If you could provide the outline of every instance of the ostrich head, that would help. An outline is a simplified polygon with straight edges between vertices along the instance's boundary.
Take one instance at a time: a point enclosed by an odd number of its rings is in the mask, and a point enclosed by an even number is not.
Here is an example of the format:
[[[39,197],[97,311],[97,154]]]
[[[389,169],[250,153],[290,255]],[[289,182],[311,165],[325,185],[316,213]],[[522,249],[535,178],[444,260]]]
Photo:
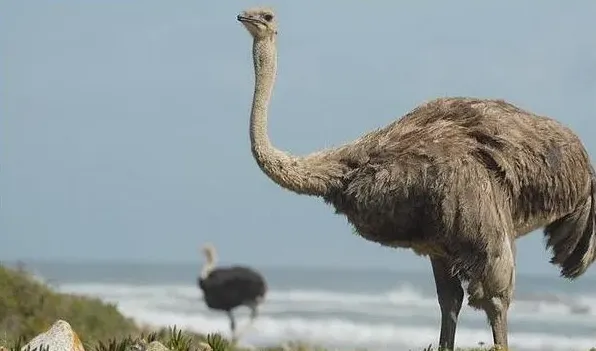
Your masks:
[[[273,38],[277,33],[277,22],[276,17],[272,9],[267,7],[256,7],[245,10],[236,17],[246,28],[255,40],[260,39]]]
[[[216,251],[214,245],[210,243],[206,243],[201,249],[201,253],[202,252],[205,259],[208,264],[212,264],[215,263],[216,259]]]

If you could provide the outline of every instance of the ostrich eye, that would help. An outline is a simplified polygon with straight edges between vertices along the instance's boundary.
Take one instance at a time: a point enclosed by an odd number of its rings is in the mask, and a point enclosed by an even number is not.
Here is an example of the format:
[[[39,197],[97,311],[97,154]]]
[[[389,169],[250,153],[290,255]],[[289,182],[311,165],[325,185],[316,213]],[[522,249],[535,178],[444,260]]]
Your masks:
[[[269,22],[273,19],[273,15],[269,14],[265,14],[263,17],[265,21]]]

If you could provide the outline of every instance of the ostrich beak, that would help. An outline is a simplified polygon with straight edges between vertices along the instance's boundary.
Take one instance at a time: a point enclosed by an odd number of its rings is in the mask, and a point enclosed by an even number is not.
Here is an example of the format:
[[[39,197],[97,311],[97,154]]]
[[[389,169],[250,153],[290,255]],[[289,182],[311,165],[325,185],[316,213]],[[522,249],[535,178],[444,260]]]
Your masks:
[[[237,17],[237,20],[241,22],[256,23],[260,23],[260,21],[254,18],[250,17],[247,16],[243,14],[239,14]]]

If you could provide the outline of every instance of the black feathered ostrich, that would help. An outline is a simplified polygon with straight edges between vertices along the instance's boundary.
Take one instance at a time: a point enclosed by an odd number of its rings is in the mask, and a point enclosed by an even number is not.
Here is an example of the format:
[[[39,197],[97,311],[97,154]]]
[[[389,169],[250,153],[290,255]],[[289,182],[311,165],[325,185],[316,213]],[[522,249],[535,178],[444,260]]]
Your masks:
[[[217,257],[215,247],[211,244],[205,244],[201,250],[205,258],[205,262],[200,275],[197,280],[198,285],[203,293],[204,300],[208,308],[215,310],[225,311],[230,319],[230,325],[233,342],[237,341],[241,334],[236,332],[236,323],[232,310],[240,306],[245,306],[250,308],[250,320],[242,331],[243,333],[253,323],[258,314],[257,307],[264,299],[267,289],[267,285],[263,276],[258,272],[251,268],[237,265],[232,266],[215,268],[216,261]]]

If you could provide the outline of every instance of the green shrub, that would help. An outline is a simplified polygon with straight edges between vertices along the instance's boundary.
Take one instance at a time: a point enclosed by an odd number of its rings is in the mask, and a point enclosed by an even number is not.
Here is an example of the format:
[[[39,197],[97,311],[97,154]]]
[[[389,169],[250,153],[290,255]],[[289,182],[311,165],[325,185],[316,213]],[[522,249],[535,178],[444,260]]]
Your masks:
[[[68,321],[84,343],[92,343],[112,337],[122,337],[138,331],[137,327],[132,320],[123,316],[114,305],[104,303],[98,299],[54,292],[50,288],[34,279],[23,270],[10,269],[0,266],[0,340],[4,339],[5,342],[15,341],[20,337],[27,340],[48,329],[56,320],[61,319]]]

